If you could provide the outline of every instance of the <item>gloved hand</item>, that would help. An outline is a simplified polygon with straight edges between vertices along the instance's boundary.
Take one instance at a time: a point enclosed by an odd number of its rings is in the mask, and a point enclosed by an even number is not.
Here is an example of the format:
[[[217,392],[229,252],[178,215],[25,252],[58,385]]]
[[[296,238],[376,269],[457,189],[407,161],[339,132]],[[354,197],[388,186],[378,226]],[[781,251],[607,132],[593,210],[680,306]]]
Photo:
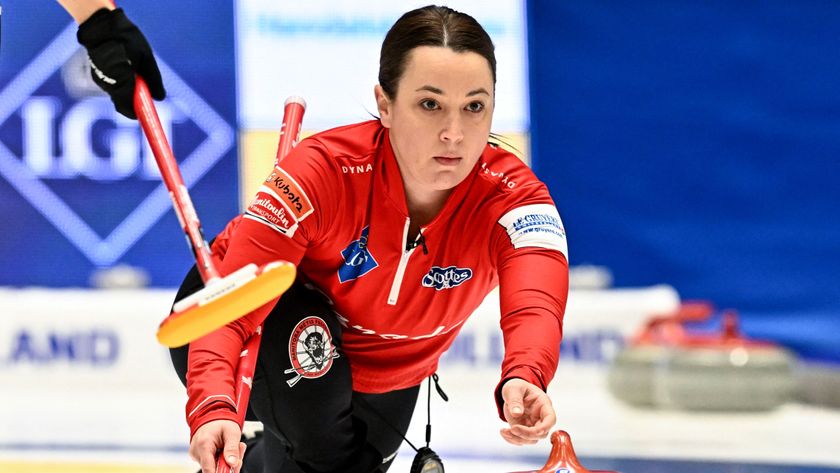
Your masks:
[[[95,12],[78,27],[77,40],[87,49],[90,61],[92,78],[97,85],[110,95],[117,111],[128,118],[137,119],[133,105],[133,98],[135,86],[135,74],[140,75],[146,82],[153,98],[157,100],[163,100],[166,94],[151,47],[142,33],[126,16],[122,9],[109,10],[104,8]]]

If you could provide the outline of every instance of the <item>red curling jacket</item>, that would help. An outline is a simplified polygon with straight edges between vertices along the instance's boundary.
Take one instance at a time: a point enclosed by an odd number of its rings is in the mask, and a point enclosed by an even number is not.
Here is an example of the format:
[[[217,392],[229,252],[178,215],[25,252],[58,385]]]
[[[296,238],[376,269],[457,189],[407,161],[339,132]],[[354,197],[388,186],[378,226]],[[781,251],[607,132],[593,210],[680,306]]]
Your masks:
[[[494,287],[500,286],[501,324],[505,347],[500,379],[521,378],[545,390],[554,375],[557,365],[568,286],[567,248],[564,227],[547,189],[515,155],[488,144],[472,172],[454,189],[437,217],[422,228],[418,240],[407,244],[409,221],[402,180],[386,129],[375,120],[329,130],[303,140],[267,178],[243,216],[232,221],[214,243],[214,252],[221,256],[220,271],[225,275],[249,263],[263,264],[280,258],[296,264],[300,275],[329,297],[343,326],[343,348],[352,370],[353,390],[376,394],[417,385],[436,370],[439,357],[451,344],[465,321]],[[193,433],[208,420],[235,419],[234,372],[244,342],[274,307],[273,302],[191,344],[189,355],[187,419]],[[496,397],[501,417],[501,401],[497,386]]]

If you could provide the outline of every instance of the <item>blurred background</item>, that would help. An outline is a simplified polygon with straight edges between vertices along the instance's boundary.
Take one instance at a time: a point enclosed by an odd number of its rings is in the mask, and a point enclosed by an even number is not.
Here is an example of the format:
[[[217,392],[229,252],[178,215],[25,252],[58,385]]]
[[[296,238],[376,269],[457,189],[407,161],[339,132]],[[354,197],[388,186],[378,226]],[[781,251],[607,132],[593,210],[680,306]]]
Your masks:
[[[595,466],[633,471],[692,471],[688,466],[635,465],[631,459],[720,462],[715,471],[831,471],[840,466],[840,162],[840,39],[840,3],[821,1],[636,1],[460,0],[445,3],[474,16],[493,37],[499,67],[493,128],[548,186],[567,228],[572,278],[560,367],[550,390],[559,421]],[[153,334],[192,260],[152,156],[136,122],[121,117],[90,79],[86,56],[75,40],[76,25],[55,1],[4,0],[0,38],[0,221],[7,223],[0,235],[0,471],[190,471],[182,390]],[[239,212],[272,166],[285,97],[300,94],[308,103],[304,134],[371,118],[381,39],[400,14],[427,2],[224,0],[170,2],[127,0],[120,3],[154,48],[169,97],[157,107],[208,238]],[[789,360],[788,383],[762,385],[760,392],[779,392],[778,402],[752,408],[703,409],[658,402],[629,403],[609,380],[616,355],[636,348],[639,334],[651,316],[675,313],[686,300],[708,300],[716,309],[689,329],[717,330],[722,308],[738,311],[743,336],[766,341]],[[513,448],[501,441],[492,395],[502,354],[497,295],[491,294],[441,362],[442,385],[453,401],[433,400],[433,446],[456,471],[503,471],[541,467],[550,447]],[[426,409],[421,405],[408,439],[420,444]],[[412,452],[405,451],[392,471],[407,471]],[[732,381],[711,387],[730,397]],[[728,355],[723,343],[711,350]]]

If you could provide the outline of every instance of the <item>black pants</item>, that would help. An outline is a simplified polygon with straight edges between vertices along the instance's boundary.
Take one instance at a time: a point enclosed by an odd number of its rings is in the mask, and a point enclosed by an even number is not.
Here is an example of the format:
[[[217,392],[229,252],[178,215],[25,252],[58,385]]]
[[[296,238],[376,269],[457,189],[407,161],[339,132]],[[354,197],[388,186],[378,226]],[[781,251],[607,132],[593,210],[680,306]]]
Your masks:
[[[327,302],[322,295],[296,282],[282,297],[264,323],[262,339],[253,384],[247,419],[262,421],[265,432],[259,442],[248,449],[243,472],[248,473],[383,473],[387,471],[410,423],[420,386],[381,394],[366,394],[353,391],[349,363],[341,348],[341,327]],[[178,290],[176,301],[200,289],[203,285],[197,270],[193,267]],[[178,376],[185,383],[187,367],[188,345],[171,350],[171,357]]]

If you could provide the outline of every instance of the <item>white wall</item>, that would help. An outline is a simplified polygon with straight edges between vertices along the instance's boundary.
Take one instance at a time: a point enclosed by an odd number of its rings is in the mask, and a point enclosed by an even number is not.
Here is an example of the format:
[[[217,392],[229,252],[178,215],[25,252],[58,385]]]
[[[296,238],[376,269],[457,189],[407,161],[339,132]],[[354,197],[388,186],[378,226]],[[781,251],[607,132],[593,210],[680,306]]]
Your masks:
[[[147,445],[176,445],[185,443],[187,432],[183,419],[184,392],[171,367],[166,349],[156,343],[154,335],[158,322],[167,314],[173,290],[138,290],[100,291],[90,290],[0,289],[0,420],[0,442],[67,443],[69,431],[77,441],[97,443],[124,442]],[[553,390],[569,391],[567,369],[578,369],[590,375],[575,377],[574,390],[585,392],[604,370],[599,360],[614,348],[618,337],[631,331],[648,313],[673,308],[679,301],[673,289],[665,286],[637,291],[575,291],[570,299],[566,321],[566,345],[581,356],[565,356]],[[463,394],[458,379],[471,379],[469,386],[479,389],[476,400],[481,416],[494,418],[491,392],[496,383],[502,350],[498,322],[498,295],[493,292],[465,327],[459,339],[442,361],[442,382],[456,400],[472,399],[473,393]],[[449,412],[443,406],[438,412]]]
[[[372,89],[378,81],[379,52],[386,32],[404,12],[430,4],[424,1],[344,0],[323,0],[316,2],[280,2],[273,0],[239,0],[236,4],[238,91],[240,126],[245,129],[274,129],[281,120],[283,103],[287,96],[300,95],[309,101],[305,128],[318,130],[369,119],[367,112],[376,112]],[[445,3],[450,7],[471,15],[485,27],[495,44],[498,67],[494,131],[505,133],[528,131],[527,63],[524,2],[520,0],[456,0]]]
[[[160,290],[120,291],[22,290],[0,289],[0,444],[30,445],[19,454],[42,457],[55,449],[47,444],[123,446],[153,450],[184,451],[188,434],[183,415],[184,393],[171,368],[166,350],[155,342],[155,328],[168,309],[173,292]],[[680,301],[675,291],[667,285],[639,290],[571,291],[566,318],[562,361],[549,391],[558,415],[558,426],[571,432],[579,455],[724,459],[840,465],[835,439],[840,438],[840,412],[793,404],[769,413],[722,415],[637,410],[624,406],[611,397],[605,387],[606,363],[621,337],[634,331],[649,314],[672,310]],[[449,404],[433,397],[433,445],[441,454],[546,457],[548,445],[520,448],[506,445],[497,434],[502,425],[496,415],[492,394],[498,375],[498,298],[492,293],[466,326],[452,350],[443,359],[440,372],[442,386],[452,398]],[[425,419],[425,395],[421,396],[409,436],[416,444],[422,442]]]

